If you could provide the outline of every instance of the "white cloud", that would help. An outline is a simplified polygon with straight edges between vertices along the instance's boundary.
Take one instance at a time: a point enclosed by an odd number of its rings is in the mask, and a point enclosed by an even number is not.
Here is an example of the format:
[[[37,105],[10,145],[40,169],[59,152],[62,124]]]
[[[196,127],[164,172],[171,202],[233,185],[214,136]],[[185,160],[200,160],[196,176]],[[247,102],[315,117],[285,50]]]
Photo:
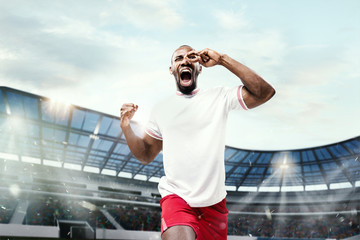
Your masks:
[[[177,9],[171,7],[177,3],[174,1],[168,1],[146,0],[141,0],[137,1],[122,1],[119,6],[120,14],[131,24],[141,29],[147,30],[151,29],[170,30],[175,29],[182,25],[184,21],[176,10]]]
[[[65,35],[76,36],[80,37],[84,39],[90,39],[90,40],[94,37],[96,30],[95,26],[94,26],[89,22],[78,19],[71,18],[67,16],[63,16],[59,17],[58,21],[54,22],[43,29],[43,31],[51,34],[60,35]]]
[[[0,46],[0,61],[5,60],[14,60],[18,58],[18,54],[14,51],[6,48],[1,48]]]
[[[356,84],[360,84],[360,81],[357,80],[360,78],[360,57],[359,59],[360,53],[360,46],[358,42],[356,42],[351,44],[347,44],[347,48],[344,51],[341,56],[341,60],[343,61],[343,70],[344,77],[356,80]]]
[[[214,11],[214,17],[216,18],[218,25],[222,28],[226,30],[236,31],[247,28],[249,25],[249,21],[245,18],[244,13],[245,15],[246,6],[241,6],[243,7],[235,11],[233,10],[227,10],[219,9]]]

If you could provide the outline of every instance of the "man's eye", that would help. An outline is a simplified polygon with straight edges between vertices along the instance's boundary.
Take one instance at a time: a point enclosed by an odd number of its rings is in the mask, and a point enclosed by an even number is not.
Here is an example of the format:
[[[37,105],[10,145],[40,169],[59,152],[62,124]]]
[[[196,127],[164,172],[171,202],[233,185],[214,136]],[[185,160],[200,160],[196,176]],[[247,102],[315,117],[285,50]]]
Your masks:
[[[175,57],[175,61],[178,61],[182,59],[181,57],[177,57],[176,59]]]
[[[187,56],[189,59],[195,59],[196,57],[196,55],[195,54],[191,54]]]

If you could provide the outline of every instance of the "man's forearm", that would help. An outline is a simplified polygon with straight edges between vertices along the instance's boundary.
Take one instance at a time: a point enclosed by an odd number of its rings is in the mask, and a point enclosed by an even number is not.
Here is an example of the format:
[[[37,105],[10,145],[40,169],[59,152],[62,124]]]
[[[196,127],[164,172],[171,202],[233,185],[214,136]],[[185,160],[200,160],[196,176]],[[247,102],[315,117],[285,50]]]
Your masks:
[[[246,66],[235,60],[225,54],[223,54],[220,59],[219,64],[226,68],[238,77],[239,77],[242,82],[244,86],[248,91],[250,93],[255,97],[259,99],[267,99],[271,97],[275,92],[271,85],[269,84],[262,78],[252,70]]]
[[[137,159],[143,164],[147,164],[150,162],[146,154],[146,144],[143,140],[143,139],[136,135],[132,129],[130,125],[127,126],[123,127],[122,126],[122,130],[130,150]]]

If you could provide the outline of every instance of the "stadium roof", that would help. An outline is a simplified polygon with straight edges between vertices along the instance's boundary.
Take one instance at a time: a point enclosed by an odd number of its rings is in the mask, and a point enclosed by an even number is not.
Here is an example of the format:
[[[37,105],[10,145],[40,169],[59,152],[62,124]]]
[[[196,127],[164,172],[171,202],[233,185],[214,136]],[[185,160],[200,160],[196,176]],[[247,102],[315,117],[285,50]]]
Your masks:
[[[0,159],[65,168],[148,181],[157,182],[164,173],[161,153],[148,165],[142,165],[134,158],[127,145],[120,127],[119,117],[114,116],[72,105],[53,101],[48,98],[5,87],[0,87]],[[226,183],[228,190],[249,191],[296,191],[343,188],[360,186],[360,136],[339,143],[318,147],[287,151],[255,151],[226,147],[225,154]],[[133,121],[132,126],[139,135],[142,131],[141,126]]]

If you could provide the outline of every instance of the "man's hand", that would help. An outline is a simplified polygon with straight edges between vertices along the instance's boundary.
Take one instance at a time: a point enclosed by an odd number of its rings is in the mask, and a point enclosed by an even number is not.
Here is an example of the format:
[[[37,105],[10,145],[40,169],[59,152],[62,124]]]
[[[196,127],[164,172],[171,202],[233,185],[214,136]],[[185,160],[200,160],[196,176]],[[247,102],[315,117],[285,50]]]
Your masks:
[[[133,117],[139,106],[132,103],[126,103],[124,104],[123,104],[120,110],[120,124],[121,128],[125,127],[130,125],[130,121]]]
[[[202,66],[207,67],[211,67],[219,64],[222,56],[221,54],[213,50],[206,48],[206,49],[199,51],[190,51],[186,56],[187,59],[191,62],[196,63],[194,62],[199,62]]]

